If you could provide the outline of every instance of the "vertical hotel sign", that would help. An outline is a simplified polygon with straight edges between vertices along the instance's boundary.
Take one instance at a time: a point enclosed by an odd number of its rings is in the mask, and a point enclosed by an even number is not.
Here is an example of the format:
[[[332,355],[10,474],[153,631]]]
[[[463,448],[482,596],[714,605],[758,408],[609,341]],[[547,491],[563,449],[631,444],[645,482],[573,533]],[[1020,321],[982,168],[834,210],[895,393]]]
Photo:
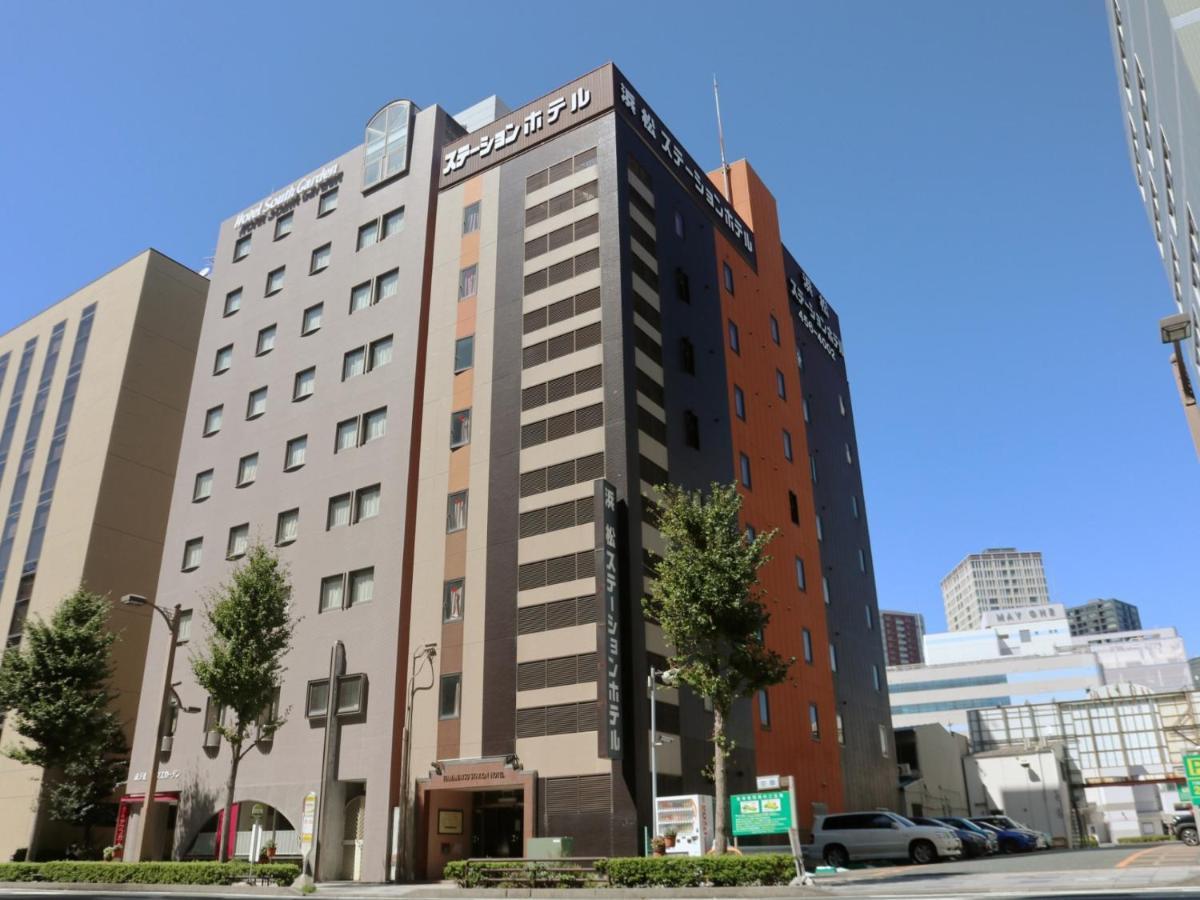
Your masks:
[[[623,709],[621,691],[620,650],[619,565],[617,498],[614,486],[606,480],[596,480],[595,485],[596,522],[597,526],[596,572],[598,609],[598,661],[600,686],[598,708],[598,751],[601,758],[623,759]]]

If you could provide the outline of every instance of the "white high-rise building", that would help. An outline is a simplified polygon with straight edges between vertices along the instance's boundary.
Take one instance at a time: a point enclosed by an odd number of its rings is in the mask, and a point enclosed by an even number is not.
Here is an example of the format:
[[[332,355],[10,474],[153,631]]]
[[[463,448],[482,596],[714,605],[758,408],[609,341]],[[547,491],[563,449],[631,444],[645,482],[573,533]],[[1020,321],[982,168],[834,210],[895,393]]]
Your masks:
[[[1018,551],[1014,548],[990,548],[981,553],[968,555],[942,580],[941,585],[948,629],[952,631],[974,630],[980,628],[984,612],[1041,605],[1050,603],[1041,553]]]

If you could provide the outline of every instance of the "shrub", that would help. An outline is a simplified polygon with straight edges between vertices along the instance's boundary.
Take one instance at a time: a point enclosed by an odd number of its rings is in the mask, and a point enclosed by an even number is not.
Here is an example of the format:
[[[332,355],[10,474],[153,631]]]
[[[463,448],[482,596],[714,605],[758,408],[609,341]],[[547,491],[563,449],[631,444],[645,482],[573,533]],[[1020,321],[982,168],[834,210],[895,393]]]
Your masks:
[[[298,865],[287,863],[253,865],[243,862],[157,862],[135,863],[58,861],[41,863],[0,863],[0,881],[31,881],[38,880],[60,883],[130,884],[178,884],[231,885],[248,878],[266,879],[276,885],[288,886],[300,875]]]
[[[595,863],[596,871],[607,875],[611,885],[617,887],[674,887],[787,885],[795,875],[795,862],[791,856],[783,854],[740,855],[690,857],[636,857],[601,859]]]
[[[0,882],[26,882],[35,880],[40,867],[37,863],[14,862],[0,863]]]
[[[1118,837],[1118,844],[1129,844],[1150,843],[1169,842],[1173,839],[1169,836],[1163,835],[1140,835],[1136,836]]]

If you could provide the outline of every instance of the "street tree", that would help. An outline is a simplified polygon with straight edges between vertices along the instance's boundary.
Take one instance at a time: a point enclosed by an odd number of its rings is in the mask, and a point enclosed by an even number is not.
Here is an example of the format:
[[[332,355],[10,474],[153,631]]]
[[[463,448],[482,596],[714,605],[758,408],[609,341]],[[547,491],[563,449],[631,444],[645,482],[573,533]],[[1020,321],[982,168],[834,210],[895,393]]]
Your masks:
[[[127,746],[118,716],[110,708],[115,695],[108,687],[112,672],[111,649],[117,637],[108,627],[109,604],[106,598],[81,587],[60,601],[48,624],[38,617],[26,621],[21,642],[5,651],[0,668],[0,707],[10,719],[11,726],[23,740],[3,748],[4,756],[42,770],[38,804],[52,819],[81,827],[84,847],[90,848],[91,829],[103,815],[103,807],[125,775]]]
[[[231,758],[226,783],[223,822],[230,822],[240,760],[260,741],[269,739],[286,721],[275,700],[284,670],[283,660],[291,647],[295,625],[290,612],[290,582],[284,566],[273,552],[257,542],[251,546],[244,561],[233,572],[230,581],[210,597],[206,610],[207,627],[204,644],[190,662],[199,685],[209,694],[216,709],[222,712],[214,726],[229,745]],[[225,862],[227,842],[222,840],[218,859]]]
[[[725,730],[734,701],[783,681],[794,659],[786,659],[765,646],[763,635],[770,616],[763,602],[765,593],[758,580],[759,569],[770,560],[765,551],[776,532],[763,533],[749,540],[738,523],[742,500],[734,485],[711,484],[707,492],[685,490],[674,485],[662,485],[660,529],[667,547],[643,606],[647,615],[660,623],[671,652],[670,663],[677,671],[677,680],[711,703],[713,714],[713,757],[711,773],[715,789],[715,852],[725,853],[728,840],[726,820],[726,764],[734,745]]]

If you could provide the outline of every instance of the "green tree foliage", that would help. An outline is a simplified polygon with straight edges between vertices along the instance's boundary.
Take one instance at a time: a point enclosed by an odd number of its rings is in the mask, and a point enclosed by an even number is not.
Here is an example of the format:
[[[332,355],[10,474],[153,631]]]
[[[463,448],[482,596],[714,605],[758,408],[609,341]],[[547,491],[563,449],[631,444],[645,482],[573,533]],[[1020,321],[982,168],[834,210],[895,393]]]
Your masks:
[[[678,680],[712,703],[713,721],[715,808],[715,852],[724,853],[727,847],[725,762],[734,745],[724,731],[734,700],[783,681],[792,662],[764,646],[763,634],[770,617],[763,603],[764,592],[758,582],[758,571],[770,558],[764,551],[776,532],[763,533],[748,541],[738,522],[742,501],[734,485],[712,484],[706,494],[665,484],[662,489],[660,530],[667,544],[649,595],[642,601],[646,613],[660,623],[672,652],[671,665],[678,670]]]
[[[83,827],[84,846],[90,846],[90,829],[127,770],[126,745],[118,717],[110,709],[111,648],[117,637],[108,628],[108,600],[81,587],[61,601],[48,624],[36,618],[26,623],[21,644],[6,651],[0,669],[0,707],[13,718],[13,727],[23,741],[3,748],[9,758],[44,770],[40,796],[51,818]]]
[[[285,569],[276,556],[260,543],[252,545],[243,563],[234,570],[231,580],[211,598],[206,610],[208,627],[204,646],[190,662],[198,682],[224,714],[215,727],[230,745],[231,759],[227,780],[223,822],[229,822],[240,761],[261,739],[269,739],[285,720],[274,701],[284,670],[283,660],[291,647],[295,624],[290,615],[290,583]],[[226,860],[226,842],[221,842],[219,860]]]

